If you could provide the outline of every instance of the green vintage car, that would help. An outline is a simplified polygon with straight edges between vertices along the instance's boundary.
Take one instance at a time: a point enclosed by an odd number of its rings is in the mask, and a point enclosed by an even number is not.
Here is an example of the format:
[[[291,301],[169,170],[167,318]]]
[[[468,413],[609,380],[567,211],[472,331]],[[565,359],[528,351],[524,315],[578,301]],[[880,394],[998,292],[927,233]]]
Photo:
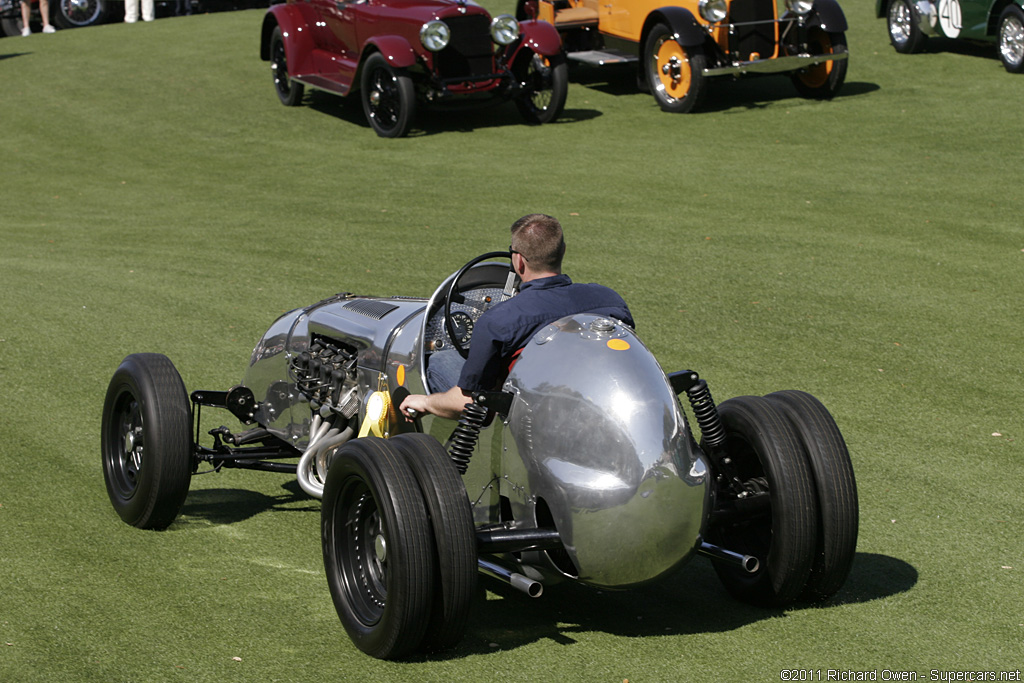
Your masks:
[[[876,0],[876,16],[886,17],[890,40],[897,53],[912,53],[920,51],[929,36],[990,42],[996,41],[1000,58],[1006,70],[1012,73],[1024,73],[1024,11],[1021,0],[903,0]]]

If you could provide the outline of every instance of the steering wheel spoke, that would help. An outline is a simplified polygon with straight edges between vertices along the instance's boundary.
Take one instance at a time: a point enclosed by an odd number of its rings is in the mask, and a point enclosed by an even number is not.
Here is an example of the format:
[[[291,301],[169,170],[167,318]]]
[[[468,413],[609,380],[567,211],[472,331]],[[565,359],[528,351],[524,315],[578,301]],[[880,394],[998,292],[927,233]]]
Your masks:
[[[444,320],[444,327],[456,351],[464,358],[468,358],[470,342],[472,335],[472,319],[463,312],[452,310],[452,304],[466,304],[466,299],[460,287],[462,281],[468,272],[479,263],[492,259],[503,258],[511,259],[511,253],[507,251],[486,253],[471,260],[456,272],[452,279],[445,296],[443,308]],[[466,319],[471,320],[467,329]]]

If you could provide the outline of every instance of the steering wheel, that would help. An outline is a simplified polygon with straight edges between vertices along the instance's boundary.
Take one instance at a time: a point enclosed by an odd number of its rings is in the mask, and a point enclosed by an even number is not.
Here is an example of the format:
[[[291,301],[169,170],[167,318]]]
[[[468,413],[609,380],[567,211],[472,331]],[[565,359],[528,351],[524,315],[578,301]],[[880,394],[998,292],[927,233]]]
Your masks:
[[[445,329],[454,347],[463,359],[468,358],[469,352],[469,340],[466,334],[457,334],[457,330],[451,309],[453,301],[460,304],[465,300],[459,290],[459,285],[466,274],[478,263],[495,258],[506,258],[511,260],[511,253],[507,251],[496,251],[486,253],[471,260],[458,270],[452,279],[444,299],[443,312]]]

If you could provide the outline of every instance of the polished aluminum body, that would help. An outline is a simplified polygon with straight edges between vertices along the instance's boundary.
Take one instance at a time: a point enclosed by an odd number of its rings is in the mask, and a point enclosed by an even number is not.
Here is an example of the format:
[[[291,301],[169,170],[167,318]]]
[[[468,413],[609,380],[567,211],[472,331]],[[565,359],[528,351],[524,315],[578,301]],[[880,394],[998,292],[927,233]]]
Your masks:
[[[477,526],[504,525],[514,528],[555,527],[566,550],[526,552],[508,559],[508,572],[535,578],[569,577],[598,586],[627,586],[656,579],[680,564],[699,548],[709,505],[708,468],[692,437],[677,398],[658,362],[629,327],[610,319],[585,314],[568,317],[539,331],[525,348],[502,388],[514,396],[506,419],[498,418],[482,430],[464,480]],[[302,488],[316,497],[322,490],[326,451],[352,434],[353,423],[338,424],[339,407],[311,402],[299,387],[293,362],[319,337],[343,343],[358,354],[354,377],[346,380],[343,393],[353,392],[359,399],[358,418],[363,418],[367,397],[383,385],[392,391],[401,385],[413,393],[430,391],[423,380],[431,351],[450,344],[440,320],[449,279],[428,299],[354,297],[342,294],[279,317],[256,346],[244,382],[257,398],[259,424],[305,453],[300,463]],[[500,299],[507,267],[489,263],[478,266],[468,279],[475,289],[457,309],[475,318]],[[445,444],[456,424],[451,421],[424,415],[420,428]],[[399,418],[391,425],[395,432],[414,428]]]

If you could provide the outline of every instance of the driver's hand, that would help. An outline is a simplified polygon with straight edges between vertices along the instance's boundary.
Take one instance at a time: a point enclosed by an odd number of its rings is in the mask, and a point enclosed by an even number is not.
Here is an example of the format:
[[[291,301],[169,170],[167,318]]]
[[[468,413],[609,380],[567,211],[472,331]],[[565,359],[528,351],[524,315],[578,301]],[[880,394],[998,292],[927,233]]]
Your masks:
[[[417,417],[427,412],[427,396],[420,394],[409,394],[402,402],[400,406],[400,411],[402,415],[408,422],[412,422]]]

